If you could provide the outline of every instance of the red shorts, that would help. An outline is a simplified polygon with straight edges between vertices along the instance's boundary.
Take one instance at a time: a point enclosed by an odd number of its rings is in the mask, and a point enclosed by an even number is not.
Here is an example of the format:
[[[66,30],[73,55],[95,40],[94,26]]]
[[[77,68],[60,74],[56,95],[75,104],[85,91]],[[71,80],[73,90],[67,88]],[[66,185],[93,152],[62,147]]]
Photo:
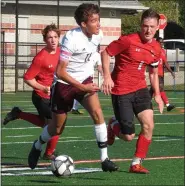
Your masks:
[[[75,99],[80,102],[82,101],[84,97],[87,93],[87,92],[82,91],[79,89],[71,85],[58,82],[57,82],[53,88],[52,87],[51,100],[51,108],[52,112],[60,114],[70,112],[72,108],[74,99]],[[86,84],[93,83],[93,79],[92,77],[88,77],[87,79],[82,82],[82,84]]]

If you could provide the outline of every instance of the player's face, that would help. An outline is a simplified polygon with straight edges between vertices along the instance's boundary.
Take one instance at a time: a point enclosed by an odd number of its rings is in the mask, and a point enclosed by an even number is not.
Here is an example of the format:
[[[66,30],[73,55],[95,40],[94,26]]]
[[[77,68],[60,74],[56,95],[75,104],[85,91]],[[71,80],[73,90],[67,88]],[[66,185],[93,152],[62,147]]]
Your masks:
[[[155,34],[159,27],[159,24],[156,18],[147,18],[143,20],[141,24],[141,35],[142,39],[146,42],[149,42],[153,39],[151,38],[154,38]]]
[[[100,26],[100,21],[99,14],[93,14],[93,15],[89,17],[87,22],[85,23],[83,22],[82,26],[84,29],[86,34],[91,37],[94,33],[95,35],[99,34]]]
[[[59,40],[58,34],[54,31],[49,31],[47,34],[45,41],[48,49],[52,51],[55,51],[58,46]]]

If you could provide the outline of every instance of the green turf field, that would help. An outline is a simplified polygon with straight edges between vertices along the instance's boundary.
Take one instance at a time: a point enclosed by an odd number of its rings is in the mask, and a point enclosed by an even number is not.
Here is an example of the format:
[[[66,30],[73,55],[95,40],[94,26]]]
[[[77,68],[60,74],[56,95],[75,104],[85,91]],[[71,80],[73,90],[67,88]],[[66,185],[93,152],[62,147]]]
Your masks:
[[[33,142],[43,130],[23,120],[18,120],[11,122],[6,126],[2,126],[1,131],[1,184],[13,186],[16,185],[25,185],[56,186],[90,186],[99,185],[103,186],[136,185],[178,185],[184,185],[184,92],[167,92],[171,103],[175,104],[176,108],[170,112],[166,112],[166,107],[163,114],[159,113],[154,104],[155,118],[155,126],[153,139],[148,156],[143,165],[150,170],[150,174],[146,175],[128,173],[129,165],[135,149],[135,144],[138,136],[131,142],[125,142],[117,139],[114,144],[108,148],[110,158],[120,166],[120,171],[112,173],[108,173],[102,172],[100,168],[99,157],[100,153],[97,147],[92,122],[86,111],[83,116],[69,114],[67,124],[63,134],[60,138],[57,148],[58,154],[66,154],[72,157],[75,162],[75,174],[66,178],[58,178],[52,175],[49,164],[51,162],[40,159],[38,168],[34,170],[30,170],[27,165],[27,157]],[[4,118],[5,114],[14,106],[18,106],[24,111],[37,113],[31,101],[31,93],[18,93],[16,94],[2,94],[1,98],[2,104],[2,112],[1,117]],[[113,114],[110,97],[99,94],[106,122]],[[140,127],[135,119],[136,127],[136,134],[138,134]]]

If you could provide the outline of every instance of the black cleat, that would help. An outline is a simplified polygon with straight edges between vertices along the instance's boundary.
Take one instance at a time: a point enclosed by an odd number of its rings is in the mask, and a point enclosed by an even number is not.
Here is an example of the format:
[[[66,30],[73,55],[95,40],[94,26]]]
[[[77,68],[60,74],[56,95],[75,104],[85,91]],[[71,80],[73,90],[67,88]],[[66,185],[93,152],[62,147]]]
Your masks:
[[[13,109],[8,113],[7,114],[5,118],[4,117],[3,125],[6,125],[8,122],[18,119],[19,113],[22,111],[17,107],[13,107],[15,108],[11,108]]]
[[[176,107],[174,105],[170,105],[168,106],[167,107],[167,111],[170,111],[174,109]]]
[[[110,172],[117,171],[119,168],[117,165],[107,158],[101,163],[102,165],[102,170],[105,172],[109,171]]]
[[[28,157],[28,164],[31,169],[34,169],[37,165],[39,158],[41,154],[41,151],[35,148],[35,144],[37,141],[36,139],[35,142],[34,142],[31,150]]]
[[[81,111],[77,109],[78,110],[72,109],[71,113],[74,114],[81,115],[85,113]]]

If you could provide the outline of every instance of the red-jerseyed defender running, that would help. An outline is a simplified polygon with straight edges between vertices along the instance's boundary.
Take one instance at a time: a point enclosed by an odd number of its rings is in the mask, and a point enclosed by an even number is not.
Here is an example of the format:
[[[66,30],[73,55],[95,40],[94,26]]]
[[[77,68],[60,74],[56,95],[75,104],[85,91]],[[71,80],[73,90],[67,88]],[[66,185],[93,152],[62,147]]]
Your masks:
[[[137,141],[135,154],[129,170],[129,172],[138,173],[149,173],[149,171],[141,165],[142,160],[146,157],[151,142],[154,125],[151,97],[147,88],[145,77],[146,66],[153,69],[153,74],[150,74],[150,78],[151,84],[154,90],[155,100],[159,106],[159,109],[162,114],[164,105],[160,95],[157,68],[159,59],[161,52],[161,48],[158,42],[153,38],[159,26],[159,15],[153,9],[149,9],[142,13],[141,22],[141,28],[140,32],[127,35],[123,35],[117,40],[109,44],[102,54],[102,62],[104,77],[104,81],[102,85],[102,89],[105,94],[111,94],[114,113],[117,121],[114,120],[109,122],[108,129],[108,144],[111,145],[114,141],[115,135],[126,141],[131,141],[135,135],[135,127],[133,123],[134,115],[135,114],[141,125],[141,131]],[[110,74],[109,67],[110,61],[109,56],[115,56],[115,65],[112,74]]]
[[[52,84],[53,80],[53,75],[55,70],[58,63],[60,53],[60,49],[58,46],[59,42],[60,32],[54,24],[46,26],[42,31],[43,39],[46,45],[34,58],[31,65],[28,69],[24,75],[24,80],[28,85],[34,89],[32,93],[32,101],[37,110],[39,115],[21,111],[18,107],[14,107],[6,116],[3,122],[4,126],[10,121],[18,119],[22,119],[40,127],[44,127],[51,120],[52,114],[50,107],[50,88]],[[53,136],[47,144],[46,150],[43,157],[45,159],[51,159],[55,158],[54,153],[59,136]]]

